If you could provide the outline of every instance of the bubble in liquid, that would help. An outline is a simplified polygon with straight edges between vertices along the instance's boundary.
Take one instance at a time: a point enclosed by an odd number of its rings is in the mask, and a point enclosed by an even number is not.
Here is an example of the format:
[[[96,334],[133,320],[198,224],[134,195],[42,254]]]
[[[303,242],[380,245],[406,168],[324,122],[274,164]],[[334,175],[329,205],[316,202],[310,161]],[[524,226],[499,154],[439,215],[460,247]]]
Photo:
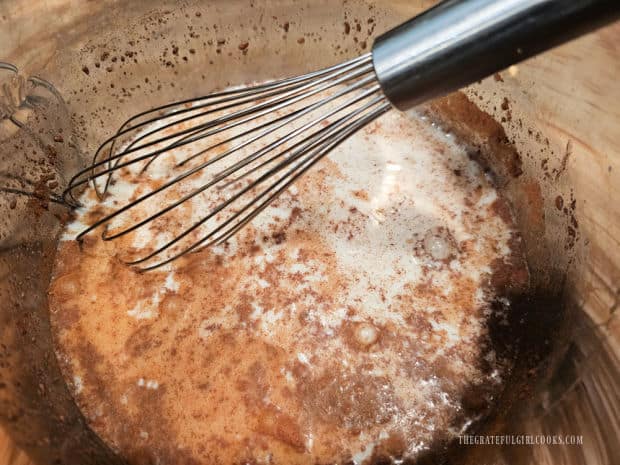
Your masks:
[[[434,259],[440,261],[446,260],[456,253],[454,242],[450,233],[444,228],[433,228],[426,233],[423,242],[423,246],[426,252]]]
[[[378,337],[378,331],[376,327],[370,324],[362,323],[356,328],[355,335],[357,342],[362,345],[367,346],[371,345],[375,343]]]

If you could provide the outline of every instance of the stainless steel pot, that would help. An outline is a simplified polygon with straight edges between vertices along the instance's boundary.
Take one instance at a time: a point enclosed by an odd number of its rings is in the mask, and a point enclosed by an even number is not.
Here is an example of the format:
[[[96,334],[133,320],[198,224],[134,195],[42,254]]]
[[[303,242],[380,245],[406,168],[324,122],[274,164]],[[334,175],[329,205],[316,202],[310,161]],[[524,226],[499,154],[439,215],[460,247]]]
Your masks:
[[[0,81],[6,89],[0,103],[0,236],[0,421],[20,445],[39,463],[124,463],[88,426],[71,397],[58,368],[50,332],[46,295],[58,237],[67,209],[54,201],[74,170],[85,164],[95,147],[132,113],[175,99],[200,95],[233,84],[305,72],[366,52],[375,36],[436,2],[425,0],[355,1],[299,0],[261,1],[131,1],[19,0],[0,4],[0,60],[16,63],[20,70],[0,69]],[[516,210],[533,279],[532,292],[518,298],[523,330],[506,338],[521,347],[518,365],[493,417],[480,427],[484,433],[583,435],[583,445],[485,446],[454,445],[444,459],[452,463],[527,464],[616,464],[620,456],[620,294],[620,175],[619,50],[620,26],[615,25],[508,70],[426,107],[429,113],[470,145],[472,155],[487,165]],[[248,42],[246,52],[238,46]]]

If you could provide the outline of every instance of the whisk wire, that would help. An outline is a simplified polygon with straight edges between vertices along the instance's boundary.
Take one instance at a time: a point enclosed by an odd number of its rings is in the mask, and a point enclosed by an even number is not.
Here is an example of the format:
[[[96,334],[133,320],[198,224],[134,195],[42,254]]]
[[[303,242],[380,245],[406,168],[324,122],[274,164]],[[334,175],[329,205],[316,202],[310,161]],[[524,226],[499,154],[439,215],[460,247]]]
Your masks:
[[[226,169],[215,174],[209,182],[154,214],[130,227],[113,234],[104,233],[104,240],[111,240],[133,231],[159,217],[218,183],[264,155],[274,150],[308,129],[321,123],[348,106],[366,98],[379,90],[378,85],[373,87],[349,100],[324,115],[320,116],[280,138],[258,151],[251,154]],[[175,178],[156,189],[135,200],[123,208],[104,218],[101,222],[107,222],[130,208],[174,185],[185,178],[194,174],[215,161],[231,154],[245,146],[245,144],[241,144]],[[223,188],[249,175],[283,155],[286,151],[273,156],[252,169],[247,171],[242,175],[229,181],[221,187]],[[316,105],[323,105],[332,100],[331,97],[317,103]],[[354,89],[345,89],[338,94],[343,95]]]
[[[162,253],[208,221],[221,211],[263,182],[302,156],[306,155],[306,159],[310,159],[318,153],[326,154],[336,145],[343,141],[358,128],[355,121],[347,127],[342,127],[349,121],[365,111],[372,106],[379,104],[383,99],[379,97],[317,132],[314,137],[299,143],[299,147],[285,160],[275,167],[263,174],[257,179],[230,198],[220,204],[207,215],[173,239],[141,259],[127,262],[132,265],[140,264]],[[287,177],[296,172],[304,162],[302,161],[269,187],[255,197],[230,218],[215,229],[187,248],[171,257],[171,261],[197,248],[220,230],[232,222],[238,220],[239,216],[281,183],[285,181]],[[384,103],[378,110],[372,113],[366,118],[362,118],[362,126],[371,121],[390,108],[389,104]],[[256,214],[261,211],[293,182],[308,170],[304,170],[274,196]],[[332,146],[329,142],[330,137],[340,131],[341,135],[334,139],[337,143]],[[144,269],[153,269],[170,262],[164,261]],[[246,224],[256,216],[250,212],[242,226]],[[321,144],[328,140],[327,150],[321,150]],[[317,151],[308,153],[308,151],[318,147]]]
[[[369,73],[373,71],[372,66],[369,64],[358,70],[347,73],[336,79],[332,75],[286,92],[285,94],[246,109],[237,111],[198,126],[170,145],[163,150],[168,151],[183,144],[196,142],[201,139],[212,136],[230,129],[240,126],[303,100],[307,99],[319,93],[348,81]],[[229,109],[254,100],[248,99],[227,105],[199,115],[187,118],[194,119],[211,113]],[[160,139],[126,150],[126,154],[152,146],[163,140]],[[340,74],[346,72],[349,68],[337,71]],[[270,97],[280,93],[274,92],[267,95]],[[153,155],[153,160],[162,152]],[[228,123],[221,127],[222,123]],[[328,82],[322,83],[329,78]],[[305,92],[311,88],[311,91]]]
[[[191,98],[162,105],[139,113],[126,120],[121,126],[115,135],[104,141],[95,153],[93,163],[95,162],[97,156],[104,147],[119,137],[138,128],[148,126],[158,121],[164,113],[171,118],[183,113],[194,111],[198,108],[203,108],[213,103],[199,103],[204,100],[208,101],[241,94],[245,96],[255,95],[267,89],[276,89],[306,81],[364,62],[368,62],[371,58],[371,54],[366,54],[354,59],[319,70],[302,75],[283,79],[268,83],[255,85],[250,87],[228,90],[197,98]],[[158,114],[158,116],[145,120],[133,125],[131,123],[143,117],[154,114]],[[168,111],[168,110],[177,107],[184,107],[180,110]]]
[[[373,69],[371,55],[367,54],[345,63],[297,77],[172,103],[136,115],[125,122],[116,134],[105,141],[96,151],[91,165],[79,171],[72,179],[62,197],[80,205],[75,195],[80,187],[91,183],[100,201],[104,199],[113,177],[120,171],[140,182],[148,182],[146,192],[140,187],[129,201],[107,212],[77,235],[78,240],[102,226],[102,240],[110,241],[145,228],[157,228],[157,220],[210,189],[217,189],[215,201],[204,214],[185,226],[180,223],[180,231],[162,231],[163,242],[141,255],[138,249],[127,263],[149,270],[161,267],[190,252],[225,242],[250,222],[323,157],[352,134],[390,109],[391,105],[383,95]],[[165,155],[157,172],[171,164],[171,178],[151,185],[149,169],[161,155]],[[175,191],[170,189],[184,181],[189,189],[184,193]],[[157,202],[156,195],[164,195],[173,201]],[[105,176],[103,188],[97,184]],[[214,174],[205,171],[213,166]],[[189,179],[199,175],[195,182]],[[176,150],[183,148],[188,154]]]
[[[206,248],[226,241],[238,232],[256,217],[297,180],[333,149],[361,128],[380,116],[391,108],[390,104],[385,104],[345,130],[329,144],[325,145],[321,149],[306,156],[303,161],[291,169],[286,175],[260,194],[251,202],[247,203],[238,214],[242,213],[254,206],[247,215],[240,219],[238,215],[231,217],[215,229],[185,249],[160,262],[144,267],[141,271],[150,271],[166,265],[186,254],[195,251],[200,248]],[[173,244],[166,244],[157,251],[141,259],[126,263],[134,265],[142,263],[152,258],[165,250]],[[272,189],[277,189],[262,202],[255,207],[256,202],[269,193]],[[225,229],[223,233],[212,239],[221,229]],[[224,228],[236,221],[235,225],[229,229]]]
[[[123,130],[104,142],[95,153],[93,164],[77,173],[71,180],[63,198],[75,206],[80,206],[73,194],[76,188],[92,182],[98,197],[102,197],[110,181],[108,177],[103,192],[99,190],[96,180],[100,177],[111,174],[115,171],[196,141],[246,123],[255,118],[295,103],[341,83],[372,71],[370,54],[332,68],[332,74],[325,72],[317,75],[328,74],[310,83],[303,84],[308,79],[296,79],[302,85],[278,97],[260,104],[225,115],[197,126],[179,130],[173,134],[167,135],[140,145],[135,144],[145,137],[182,124],[188,121],[233,108],[243,104],[255,102],[253,98],[246,98],[247,91],[251,97],[254,93],[251,88],[245,91],[231,92],[232,95],[242,94],[243,98],[239,101],[225,98],[225,102],[232,100],[228,105],[173,121],[139,136],[120,152],[115,154],[109,153],[105,160],[97,161],[98,156],[107,144],[113,144],[123,135],[136,128]],[[171,145],[132,159],[128,162],[120,164],[120,159],[138,151],[163,143],[172,139],[177,139]],[[248,115],[252,116],[228,126],[220,127],[215,130],[196,136],[201,132]],[[196,107],[179,110],[171,113],[172,116],[197,109]],[[149,119],[149,124],[162,121],[161,117]],[[178,137],[188,135],[195,135],[188,139],[179,141]],[[277,90],[266,94],[270,97],[281,93]],[[270,89],[269,84],[258,86],[261,90]],[[362,68],[354,72],[348,72],[361,64]],[[107,164],[109,168],[99,171],[95,170]],[[285,80],[274,83],[276,87],[280,87]],[[306,89],[317,87],[310,92],[303,93]],[[66,193],[70,195],[71,201],[67,200]],[[163,115],[164,120],[171,115]],[[344,76],[334,79],[344,73]],[[220,94],[226,96],[227,92]]]

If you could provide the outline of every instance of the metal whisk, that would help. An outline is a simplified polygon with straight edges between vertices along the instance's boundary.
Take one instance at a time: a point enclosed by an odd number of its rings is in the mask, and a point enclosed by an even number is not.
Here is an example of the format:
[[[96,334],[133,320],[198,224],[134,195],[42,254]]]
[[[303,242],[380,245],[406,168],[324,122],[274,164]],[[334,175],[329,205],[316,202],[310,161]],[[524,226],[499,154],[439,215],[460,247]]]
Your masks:
[[[77,236],[78,241],[90,232],[103,226],[103,240],[116,240],[149,228],[155,240],[134,240],[129,246],[134,256],[126,263],[148,270],[162,266],[189,252],[224,242],[250,222],[301,176],[344,140],[392,108],[407,109],[436,96],[443,95],[535,54],[617,18],[620,11],[615,0],[448,0],[378,38],[370,53],[338,65],[300,76],[168,104],[132,117],[96,151],[92,164],[75,175],[64,193],[65,202],[80,206],[76,196],[83,186],[92,185],[97,197],[106,207],[100,217]],[[134,184],[129,200],[122,204],[108,196],[110,185],[131,178]],[[187,215],[169,216],[200,198],[211,204],[203,212],[193,206]]]

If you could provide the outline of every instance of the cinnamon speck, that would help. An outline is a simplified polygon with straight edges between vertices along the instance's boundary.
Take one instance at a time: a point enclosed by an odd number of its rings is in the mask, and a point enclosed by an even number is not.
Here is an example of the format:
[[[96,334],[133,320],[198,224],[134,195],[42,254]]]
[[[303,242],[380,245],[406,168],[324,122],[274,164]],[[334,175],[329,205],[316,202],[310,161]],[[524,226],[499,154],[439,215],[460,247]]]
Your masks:
[[[357,199],[368,201],[369,199],[369,195],[367,191],[363,190],[356,190],[351,192]]]

